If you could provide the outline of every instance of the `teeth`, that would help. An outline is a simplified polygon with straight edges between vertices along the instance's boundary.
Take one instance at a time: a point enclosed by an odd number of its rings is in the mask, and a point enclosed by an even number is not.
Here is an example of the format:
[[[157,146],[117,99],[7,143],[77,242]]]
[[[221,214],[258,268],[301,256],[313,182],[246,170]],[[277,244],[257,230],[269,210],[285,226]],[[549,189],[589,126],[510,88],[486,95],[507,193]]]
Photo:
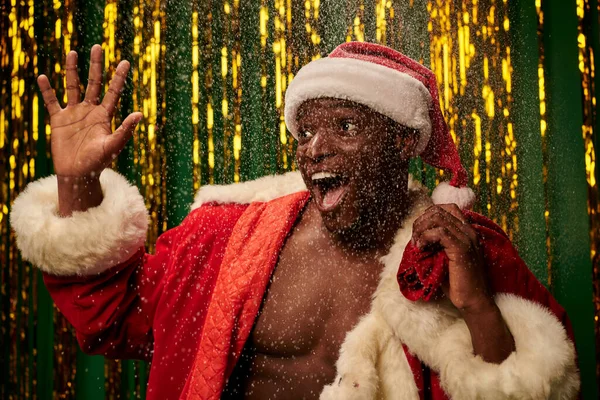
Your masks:
[[[334,173],[326,172],[320,172],[312,175],[311,178],[314,181],[327,178],[336,178],[340,175]]]

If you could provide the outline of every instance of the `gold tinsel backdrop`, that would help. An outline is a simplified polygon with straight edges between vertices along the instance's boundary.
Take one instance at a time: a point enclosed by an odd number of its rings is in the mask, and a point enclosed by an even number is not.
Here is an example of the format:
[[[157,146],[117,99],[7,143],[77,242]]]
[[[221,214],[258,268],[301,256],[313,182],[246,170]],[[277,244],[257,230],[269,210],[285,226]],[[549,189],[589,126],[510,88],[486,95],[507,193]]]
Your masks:
[[[130,59],[132,68],[115,127],[129,111],[142,111],[144,117],[130,143],[113,166],[137,184],[145,198],[151,221],[147,244],[150,252],[158,235],[179,222],[185,215],[194,191],[204,184],[237,182],[294,169],[295,143],[286,128],[283,115],[285,90],[301,66],[328,53],[338,44],[351,40],[379,42],[400,50],[431,68],[437,76],[442,108],[479,200],[475,209],[493,218],[507,231],[534,272],[568,310],[575,326],[585,396],[596,399],[596,354],[600,305],[598,192],[594,150],[597,137],[595,54],[599,45],[597,0],[188,0],[105,0],[2,0],[0,23],[0,157],[0,300],[2,324],[0,348],[1,398],[144,398],[148,366],[143,362],[106,360],[81,354],[70,328],[45,291],[39,272],[20,258],[8,218],[12,202],[30,181],[52,173],[48,143],[52,133],[35,80],[38,74],[47,73],[60,99],[65,97],[64,57],[72,48],[78,51],[84,85],[89,50],[94,43],[102,43],[106,73],[109,78],[120,59]],[[441,173],[414,161],[410,171],[430,187],[442,177]]]

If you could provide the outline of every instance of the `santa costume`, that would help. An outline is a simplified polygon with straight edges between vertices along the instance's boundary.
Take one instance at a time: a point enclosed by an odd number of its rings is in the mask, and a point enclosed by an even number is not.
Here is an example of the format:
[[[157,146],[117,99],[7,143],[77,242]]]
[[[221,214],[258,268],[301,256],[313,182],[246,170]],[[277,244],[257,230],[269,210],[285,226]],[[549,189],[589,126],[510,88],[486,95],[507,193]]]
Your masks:
[[[284,242],[311,197],[298,172],[227,186],[205,186],[197,193],[191,212],[179,226],[164,233],[157,241],[155,255],[146,254],[144,247],[149,216],[139,191],[116,172],[106,169],[100,177],[104,195],[103,204],[67,218],[59,218],[56,176],[32,182],[14,202],[11,219],[23,257],[43,270],[45,282],[57,306],[75,328],[82,350],[119,359],[132,358],[152,361],[147,399],[218,399],[250,335]],[[473,192],[466,188],[467,178],[441,113],[434,76],[427,68],[389,48],[367,43],[345,43],[326,57],[302,67],[286,93],[286,123],[292,134],[297,135],[296,112],[303,101],[321,97],[345,99],[363,104],[403,125],[419,131],[419,142],[415,153],[425,161],[452,173],[452,180],[439,186],[430,197],[425,187],[409,178],[410,212],[399,229],[389,253],[381,259],[384,268],[369,311],[347,335],[338,355],[336,379],[324,387],[320,399],[577,399],[580,385],[571,328],[563,309],[525,266],[500,228],[479,215],[467,213],[482,237],[494,299],[513,337],[516,350],[500,364],[488,363],[474,354],[469,331],[458,310],[446,299],[407,299],[398,286],[398,271],[416,219],[433,203],[455,203],[466,209],[473,201]]]

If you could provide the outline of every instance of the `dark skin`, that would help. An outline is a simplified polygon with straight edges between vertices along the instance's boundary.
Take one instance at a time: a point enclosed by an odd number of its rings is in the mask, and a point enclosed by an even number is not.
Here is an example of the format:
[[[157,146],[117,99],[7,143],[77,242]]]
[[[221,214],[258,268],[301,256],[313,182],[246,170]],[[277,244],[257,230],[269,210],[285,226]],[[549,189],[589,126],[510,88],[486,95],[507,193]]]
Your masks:
[[[335,378],[335,361],[346,334],[368,310],[383,267],[378,259],[388,252],[396,232],[401,227],[410,205],[407,189],[408,164],[417,140],[416,134],[366,107],[342,100],[320,99],[304,102],[299,114],[300,133],[297,157],[298,166],[312,197],[301,215],[283,248],[262,308],[241,361],[231,378],[223,398],[267,399],[284,398],[317,399],[324,385]],[[99,205],[103,197],[98,178],[100,171],[111,163],[132,135],[141,113],[132,113],[117,131],[110,133],[110,125],[129,67],[126,61],[120,63],[106,95],[101,103],[99,97],[102,80],[101,46],[94,46],[91,53],[90,82],[82,102],[76,68],[77,55],[72,51],[67,57],[67,107],[61,108],[45,76],[40,76],[38,83],[51,118],[53,159],[59,187],[59,213],[64,216]],[[455,206],[444,205],[431,208],[415,222],[413,239],[420,247],[437,243],[443,247],[451,261],[449,279],[445,286],[446,295],[461,312],[470,330],[475,353],[490,362],[502,362],[514,349],[513,339],[488,292],[483,259],[475,233]],[[343,195],[330,205],[325,199],[323,188],[313,181],[314,173],[333,172],[344,177]]]
[[[232,397],[251,399],[294,398],[317,399],[324,385],[331,382],[335,376],[334,364],[345,335],[368,310],[382,267],[378,259],[389,250],[395,233],[401,226],[409,206],[406,180],[408,163],[416,142],[416,135],[369,108],[345,101],[330,99],[320,99],[304,102],[299,114],[300,135],[297,156],[298,165],[313,199],[285,244],[262,310],[252,335],[242,364],[232,378],[229,389]],[[514,341],[488,291],[482,254],[475,232],[455,204],[430,207],[413,225],[413,239],[420,248],[437,243],[443,247],[449,258],[449,279],[444,286],[445,294],[461,312],[470,330],[475,353],[489,362],[500,363],[514,350]],[[323,169],[350,176],[349,188],[341,203],[335,209],[323,212],[317,201],[319,194],[310,177]]]
[[[300,139],[297,154],[298,166],[310,190],[316,191],[309,176],[318,171],[333,171],[351,176],[348,193],[337,208],[327,213],[322,212],[314,199],[310,201],[284,246],[261,312],[243,358],[247,360],[237,369],[228,386],[229,397],[250,399],[297,398],[317,399],[323,387],[335,378],[335,363],[341,345],[347,333],[369,309],[371,295],[375,291],[383,265],[378,260],[387,253],[407,208],[407,201],[375,201],[383,193],[387,199],[405,199],[406,180],[390,186],[390,176],[394,170],[386,171],[386,166],[393,165],[398,168],[407,163],[408,159],[397,158],[397,151],[387,149],[389,144],[396,149],[396,139],[391,133],[388,119],[363,107],[348,103],[312,101],[302,107],[302,121],[306,129],[321,132],[314,141]],[[384,143],[379,140],[380,132],[388,131],[388,138]],[[412,146],[415,138],[409,138],[399,145]],[[380,159],[373,159],[372,153],[381,154]],[[353,126],[343,125],[351,122]]]

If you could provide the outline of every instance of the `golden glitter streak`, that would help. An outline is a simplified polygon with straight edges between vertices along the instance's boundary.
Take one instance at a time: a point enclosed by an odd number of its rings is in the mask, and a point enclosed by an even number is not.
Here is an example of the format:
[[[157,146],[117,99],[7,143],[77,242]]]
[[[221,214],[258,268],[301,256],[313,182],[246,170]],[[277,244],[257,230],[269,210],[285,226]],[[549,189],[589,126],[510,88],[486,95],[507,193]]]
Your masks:
[[[595,168],[595,152],[593,138],[594,130],[593,115],[596,104],[596,99],[593,86],[593,81],[595,76],[594,63],[594,54],[592,46],[588,42],[584,28],[583,22],[586,12],[589,8],[588,0],[577,0],[577,14],[579,19],[578,32],[578,51],[579,49],[578,62],[579,68],[582,78],[582,87],[584,106],[584,123],[582,127],[582,133],[585,145],[585,153],[586,175],[588,184],[590,188],[596,187]],[[595,253],[595,248],[592,252],[592,257]]]
[[[311,56],[311,60],[315,60],[321,57],[320,45],[321,41],[321,37],[318,31],[318,27],[320,0],[305,0],[304,4],[305,6],[305,21],[306,35],[307,35],[311,50],[310,52]]]
[[[165,74],[165,56],[166,48],[161,37],[164,28],[165,16],[164,11],[159,2],[153,3],[138,1],[133,4],[133,48],[132,73],[134,90],[132,94],[133,110],[142,112],[143,116],[133,137],[134,156],[133,167],[139,177],[138,185],[145,199],[151,218],[147,242],[149,251],[153,251],[153,247],[157,237],[167,228],[165,219],[166,195],[166,183],[163,179],[166,156],[163,135],[165,112],[165,90],[163,82]],[[115,11],[109,3],[105,15],[110,19],[104,24],[114,20]],[[108,55],[105,54],[105,60],[115,53],[115,49],[107,49]],[[105,42],[103,46],[114,46],[114,42]]]
[[[365,42],[365,27],[364,23],[365,9],[364,0],[360,0],[352,21],[352,25],[348,27],[346,38],[346,42],[353,41]]]
[[[588,187],[588,212],[590,220],[590,254],[593,264],[594,317],[596,338],[600,337],[600,326],[598,322],[600,315],[600,254],[598,254],[598,246],[600,235],[600,204],[596,179],[596,173],[594,140],[597,133],[593,131],[597,124],[596,98],[594,55],[593,47],[589,38],[592,33],[590,19],[595,14],[591,13],[589,0],[577,0],[578,32],[577,42],[578,46],[578,65],[581,76],[583,116],[582,134],[585,148],[585,156],[586,176]],[[600,376],[600,364],[596,370],[597,376]]]
[[[231,57],[231,88],[233,100],[233,124],[234,128],[232,145],[234,164],[234,182],[240,182],[241,153],[242,147],[242,132],[241,109],[242,98],[241,79],[242,54],[241,47],[240,19],[239,15],[240,7],[240,0],[234,0],[232,10],[232,40],[233,38]],[[225,12],[229,16],[229,3],[225,1]]]
[[[280,150],[280,164],[283,170],[289,170],[292,163],[291,156],[293,151],[292,142],[292,138],[288,133],[285,122],[284,113],[284,100],[286,88],[292,80],[294,76],[292,69],[293,68],[291,47],[287,46],[287,41],[291,39],[291,35],[292,21],[291,17],[292,7],[291,0],[274,0],[274,27],[273,54],[275,61],[275,106],[278,116]],[[313,8],[318,16],[318,1],[315,9],[314,3]]]
[[[538,18],[538,40],[540,52],[538,62],[538,76],[540,123],[540,130],[542,149],[543,165],[542,169],[544,189],[545,209],[544,213],[546,237],[546,247],[548,264],[547,265],[547,273],[548,277],[547,284],[551,288],[552,280],[552,256],[550,234],[550,215],[548,201],[548,141],[546,133],[547,129],[545,81],[544,60],[543,34],[544,24],[544,16],[542,8],[542,0],[536,0],[535,5]]]
[[[240,2],[235,0],[232,4],[226,0],[223,3],[223,12],[220,17],[222,26],[221,37],[222,41],[220,67],[222,97],[221,102],[222,126],[223,138],[218,140],[222,140],[223,146],[223,153],[215,156],[222,157],[223,163],[224,182],[240,182],[241,128],[241,88],[240,75],[241,62],[240,19],[239,14]]]
[[[392,2],[384,0],[377,0],[375,9],[376,15],[376,38],[377,42],[383,44],[387,44],[387,19],[391,6]]]
[[[105,76],[112,76],[116,67],[116,49],[115,40],[117,16],[117,0],[107,0],[105,5],[103,27],[103,40],[102,47],[103,51]],[[105,79],[104,84],[104,93],[107,91],[110,83],[109,79]],[[116,124],[114,118],[111,123],[111,127],[113,131],[116,129]]]
[[[451,135],[463,156],[465,165],[471,165],[472,180],[471,185],[481,201],[479,211],[484,212],[498,223],[512,236],[518,227],[516,211],[517,207],[516,192],[518,181],[516,148],[517,142],[511,118],[512,98],[512,67],[510,53],[508,11],[506,2],[502,0],[491,1],[483,3],[477,0],[450,2],[439,0],[430,0],[427,5],[430,18],[428,29],[431,35],[430,51],[431,68],[437,78],[440,95],[440,104],[446,117]],[[378,22],[378,28],[384,38],[386,25]],[[378,2],[378,20],[384,8],[384,2]]]
[[[193,140],[192,159],[194,166],[193,170],[194,176],[193,182],[194,190],[198,190],[202,182],[201,177],[202,171],[200,141],[199,135],[200,121],[200,70],[200,44],[199,40],[200,36],[199,19],[199,12],[196,10],[192,12],[192,23],[191,28],[192,32],[192,75],[191,79],[192,85],[192,118]]]

